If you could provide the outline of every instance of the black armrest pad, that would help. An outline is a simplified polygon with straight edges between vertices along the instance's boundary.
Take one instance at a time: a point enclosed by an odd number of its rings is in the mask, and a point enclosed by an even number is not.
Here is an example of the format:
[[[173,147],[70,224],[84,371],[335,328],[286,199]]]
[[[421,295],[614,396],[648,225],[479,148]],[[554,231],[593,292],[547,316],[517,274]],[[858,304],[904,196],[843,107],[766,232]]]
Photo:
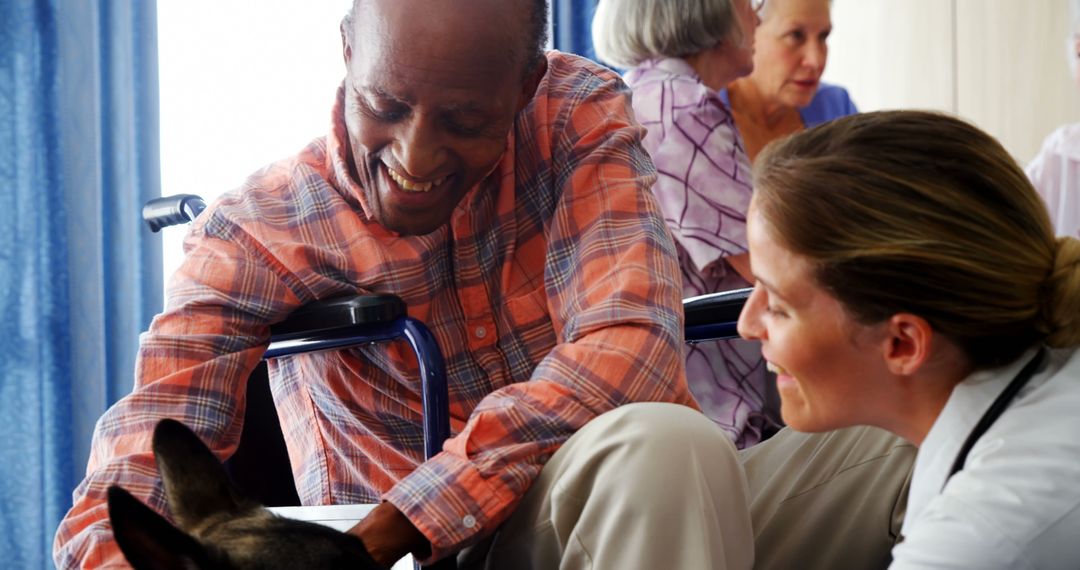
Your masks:
[[[300,334],[308,334],[365,324],[389,322],[406,315],[406,305],[398,296],[386,294],[371,294],[322,300],[307,304],[294,312],[284,321],[271,327],[271,333],[274,340]]]
[[[683,301],[685,320],[685,326],[690,326],[737,321],[744,305],[753,289],[745,288],[688,298]]]

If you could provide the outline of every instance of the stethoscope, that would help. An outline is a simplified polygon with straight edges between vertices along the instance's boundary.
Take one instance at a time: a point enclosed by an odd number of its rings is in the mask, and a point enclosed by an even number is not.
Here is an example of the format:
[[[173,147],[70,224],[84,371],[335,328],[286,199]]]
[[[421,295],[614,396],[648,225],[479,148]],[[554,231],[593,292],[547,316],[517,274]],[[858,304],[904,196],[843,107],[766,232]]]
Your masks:
[[[992,403],[969,434],[960,449],[946,478],[943,488],[953,476],[964,468],[968,455],[976,443],[1003,413],[1019,392],[1032,378],[1044,359],[1045,355],[1045,349],[1041,347],[1038,352],[1010,382]],[[904,535],[900,535],[894,544],[904,543]]]
[[[945,484],[955,474],[963,469],[967,458],[971,450],[979,439],[1003,413],[1022,388],[1028,383],[1044,359],[1045,349],[1041,347],[1038,352],[1010,382],[989,407],[968,436],[957,455],[946,479]]]

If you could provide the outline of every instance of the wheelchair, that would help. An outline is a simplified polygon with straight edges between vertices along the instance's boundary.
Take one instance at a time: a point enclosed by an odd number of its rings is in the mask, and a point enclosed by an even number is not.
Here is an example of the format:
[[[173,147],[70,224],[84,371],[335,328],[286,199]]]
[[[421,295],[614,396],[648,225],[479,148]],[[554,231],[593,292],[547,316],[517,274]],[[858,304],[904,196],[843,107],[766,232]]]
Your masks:
[[[300,505],[282,432],[269,387],[266,360],[311,352],[403,339],[409,343],[420,364],[425,460],[440,452],[443,443],[450,435],[448,387],[442,353],[434,337],[424,324],[407,316],[405,303],[397,296],[385,294],[364,294],[317,301],[301,307],[282,322],[271,327],[271,340],[260,364],[248,379],[246,409],[240,442],[233,456],[224,463],[239,490],[269,507],[277,507],[279,513]],[[746,288],[688,298],[683,301],[685,342],[692,343],[737,338],[737,319],[752,289]],[[166,227],[191,222],[207,207],[200,197],[188,194],[154,198],[143,207],[142,217],[152,231],[157,232]],[[427,568],[448,569],[457,567],[452,557]]]

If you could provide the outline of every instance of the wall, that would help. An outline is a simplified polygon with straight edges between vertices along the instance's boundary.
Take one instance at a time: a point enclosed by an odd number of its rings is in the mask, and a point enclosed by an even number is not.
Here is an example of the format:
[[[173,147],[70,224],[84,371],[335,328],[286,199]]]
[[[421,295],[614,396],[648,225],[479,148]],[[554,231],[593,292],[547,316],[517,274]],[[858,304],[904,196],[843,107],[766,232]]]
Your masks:
[[[1067,0],[834,0],[829,62],[824,80],[846,86],[861,110],[908,108],[941,110],[963,116],[998,138],[1022,164],[1034,157],[1044,137],[1062,123],[1080,121],[1080,92],[1068,72],[1066,44],[1070,26]]]

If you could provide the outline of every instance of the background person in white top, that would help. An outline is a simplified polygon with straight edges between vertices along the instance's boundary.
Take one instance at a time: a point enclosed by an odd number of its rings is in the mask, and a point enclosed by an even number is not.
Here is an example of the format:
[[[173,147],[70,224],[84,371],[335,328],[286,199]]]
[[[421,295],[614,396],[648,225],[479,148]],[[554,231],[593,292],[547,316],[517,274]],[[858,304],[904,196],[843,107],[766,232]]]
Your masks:
[[[1060,127],[1046,138],[1039,154],[1026,166],[1026,173],[1045,202],[1058,235],[1080,237],[1080,123],[1072,123]],[[1071,75],[1080,89],[1080,0],[1070,0],[1069,4],[1073,31],[1066,40],[1066,51]]]
[[[919,446],[901,543],[893,549],[892,568],[1080,568],[1080,299],[1080,240],[1055,237],[1048,215],[1023,171],[997,142],[974,127],[945,115],[899,111],[850,116],[770,145],[756,161],[748,230],[752,272],[758,281],[738,324],[743,337],[761,340],[763,354],[777,373],[784,421],[798,431],[820,432],[855,425],[882,427]],[[976,441],[958,474],[948,476],[962,446],[984,413],[1038,353],[1030,379],[1004,409],[1003,415]]]

